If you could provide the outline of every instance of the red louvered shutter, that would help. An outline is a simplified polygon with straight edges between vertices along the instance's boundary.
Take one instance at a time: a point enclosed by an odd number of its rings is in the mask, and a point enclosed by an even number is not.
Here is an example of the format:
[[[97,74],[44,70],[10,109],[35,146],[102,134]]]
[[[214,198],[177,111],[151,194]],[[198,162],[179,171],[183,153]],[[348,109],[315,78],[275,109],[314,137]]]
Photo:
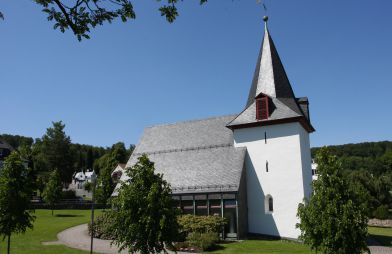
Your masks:
[[[268,106],[268,98],[266,95],[265,97],[259,98],[256,101],[256,117],[259,121],[260,120],[268,119],[269,115]]]

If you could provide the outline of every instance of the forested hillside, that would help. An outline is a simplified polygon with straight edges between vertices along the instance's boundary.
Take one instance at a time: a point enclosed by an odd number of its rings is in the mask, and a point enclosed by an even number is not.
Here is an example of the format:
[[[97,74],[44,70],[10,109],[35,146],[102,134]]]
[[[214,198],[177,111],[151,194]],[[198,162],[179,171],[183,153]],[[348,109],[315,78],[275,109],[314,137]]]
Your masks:
[[[332,154],[338,157],[342,164],[344,176],[348,178],[354,188],[358,188],[362,190],[368,203],[369,215],[382,219],[389,217],[388,209],[392,207],[392,198],[391,194],[392,188],[392,142],[388,141],[383,141],[381,142],[370,142],[354,144],[349,144],[333,146],[327,146]],[[321,148],[313,148],[311,149],[313,159],[316,153]]]
[[[0,134],[0,139],[10,144],[17,151],[21,158],[28,163],[29,175],[33,184],[33,188],[41,195],[44,191],[53,172],[57,171],[63,187],[67,187],[72,180],[74,173],[82,170],[93,169],[98,175],[98,180],[95,196],[97,201],[102,204],[105,204],[111,195],[115,185],[111,177],[112,172],[118,163],[125,163],[134,149],[133,144],[127,149],[122,141],[114,144],[110,147],[98,147],[89,145],[77,144],[71,142],[71,137],[65,133],[65,125],[61,121],[57,122],[53,122],[51,127],[47,128],[42,137],[34,139],[29,137],[7,134]]]
[[[70,137],[65,134],[64,129],[65,125],[60,122],[54,122],[52,127],[48,128],[41,138],[37,138],[8,134],[0,134],[0,139],[10,144],[13,148],[27,154],[26,159],[30,161],[31,165],[38,174],[52,171],[56,167],[61,167],[60,171],[68,171],[63,175],[63,179],[66,183],[70,181],[70,176],[76,171],[86,170],[94,168],[95,172],[100,171],[106,158],[110,157],[110,155],[114,150],[116,154],[115,162],[120,163],[126,162],[134,146],[132,145],[127,149],[123,143],[119,142],[109,147],[100,147],[82,144],[72,143]]]
[[[94,161],[110,151],[109,147],[103,148],[105,147],[99,147],[88,145],[74,143],[70,143],[70,148],[72,152],[72,164],[75,169],[84,170],[88,169],[92,169]],[[4,134],[0,134],[0,138],[9,144],[15,149],[17,149],[22,146],[26,145],[31,147],[35,144],[42,143],[40,138],[35,139],[28,137],[18,135]]]
[[[333,146],[328,146],[331,153],[341,159],[343,166],[346,170],[364,170],[375,175],[380,175],[390,173],[392,172],[392,141],[382,141],[380,142],[369,142],[354,144],[349,144]],[[311,148],[312,158],[314,158],[315,154],[320,148]]]

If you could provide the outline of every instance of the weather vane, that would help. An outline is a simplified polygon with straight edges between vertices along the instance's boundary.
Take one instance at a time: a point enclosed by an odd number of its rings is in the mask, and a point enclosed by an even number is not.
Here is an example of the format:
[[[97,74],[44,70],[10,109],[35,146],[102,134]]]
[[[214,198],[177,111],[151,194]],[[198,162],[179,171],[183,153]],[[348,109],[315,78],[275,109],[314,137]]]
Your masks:
[[[264,0],[256,0],[257,5],[258,4],[262,4],[264,10],[265,16],[264,15],[263,19],[265,22],[268,20],[267,11],[267,7],[265,2],[267,1]]]

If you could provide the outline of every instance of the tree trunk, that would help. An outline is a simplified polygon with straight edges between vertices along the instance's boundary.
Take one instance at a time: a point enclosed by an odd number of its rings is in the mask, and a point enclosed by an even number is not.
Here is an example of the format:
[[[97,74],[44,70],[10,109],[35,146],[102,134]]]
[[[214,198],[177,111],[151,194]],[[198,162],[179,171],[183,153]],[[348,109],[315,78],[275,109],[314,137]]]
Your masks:
[[[8,241],[7,254],[10,254],[10,242],[11,234],[9,234],[8,237]]]

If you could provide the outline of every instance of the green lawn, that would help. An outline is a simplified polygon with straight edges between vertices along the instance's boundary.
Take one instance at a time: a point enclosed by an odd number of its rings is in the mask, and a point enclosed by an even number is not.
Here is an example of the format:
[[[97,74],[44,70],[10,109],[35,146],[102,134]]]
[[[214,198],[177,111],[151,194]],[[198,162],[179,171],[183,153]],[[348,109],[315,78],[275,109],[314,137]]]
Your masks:
[[[371,227],[370,227],[368,227],[368,230],[370,237],[374,238],[377,241],[384,246],[392,246],[392,228]]]
[[[222,254],[236,253],[259,254],[288,254],[286,253],[295,254],[308,254],[312,253],[308,247],[302,244],[294,242],[287,241],[271,240],[247,240],[245,241],[228,243],[219,245],[220,250],[213,251],[207,253]]]
[[[35,214],[36,218],[33,230],[28,230],[25,234],[13,235],[11,239],[11,253],[24,254],[86,254],[86,252],[62,246],[43,246],[40,242],[49,241],[57,241],[57,233],[67,228],[88,222],[90,219],[90,210],[55,210],[55,216],[51,216],[51,210],[36,210]],[[253,240],[220,244],[219,249],[208,253],[221,254],[239,253],[258,254],[284,254],[288,253],[297,254],[308,254],[312,253],[307,246],[299,243],[285,241]],[[369,232],[370,236],[376,239],[380,243],[386,246],[392,246],[392,228],[369,227]],[[6,249],[6,241],[0,242],[0,253],[5,253]],[[98,216],[101,211],[97,211]]]
[[[25,234],[13,235],[11,237],[11,253],[18,254],[84,254],[89,252],[86,252],[62,246],[43,246],[40,242],[49,241],[57,241],[57,233],[67,228],[81,224],[86,223],[90,220],[90,210],[56,210],[54,216],[51,216],[51,210],[36,210],[35,213],[36,218],[33,230],[28,230]],[[6,241],[0,242],[0,253],[6,253]],[[100,215],[100,211],[97,211],[96,215]]]

